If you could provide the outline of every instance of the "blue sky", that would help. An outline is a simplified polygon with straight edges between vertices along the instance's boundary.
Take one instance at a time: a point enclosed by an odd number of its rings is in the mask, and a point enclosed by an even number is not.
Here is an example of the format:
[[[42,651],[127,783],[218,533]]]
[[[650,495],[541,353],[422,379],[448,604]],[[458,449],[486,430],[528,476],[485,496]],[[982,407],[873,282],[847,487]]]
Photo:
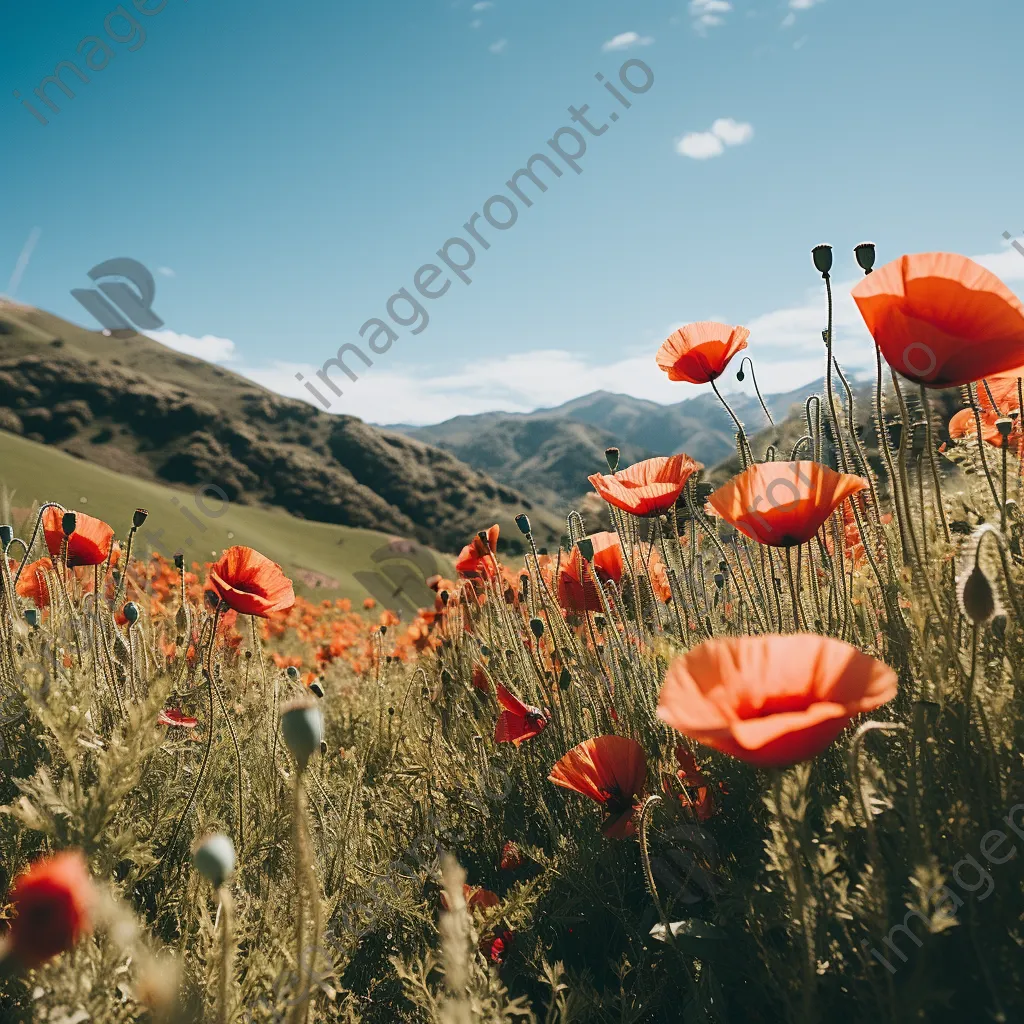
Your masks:
[[[763,386],[773,391],[798,385],[818,374],[824,311],[808,251],[821,240],[836,246],[840,343],[849,364],[863,363],[869,351],[846,293],[856,273],[850,249],[865,238],[877,242],[880,263],[906,252],[943,249],[981,257],[1018,292],[1024,287],[1024,259],[1001,235],[1024,233],[1024,137],[1019,116],[1024,5],[1008,0],[786,0],[409,0],[357,5],[311,0],[299,7],[261,0],[171,0],[148,17],[125,5],[146,38],[106,0],[54,0],[6,6],[0,16],[0,131],[5,141],[0,177],[0,291],[92,327],[89,316],[70,295],[96,263],[121,255],[141,260],[157,274],[156,312],[166,323],[163,341],[230,366],[280,391],[308,398],[293,374],[312,375],[404,286],[493,194],[564,125],[572,104],[609,129],[588,143],[578,176],[567,167],[506,232],[487,228],[492,248],[478,252],[470,286],[455,278],[443,297],[423,301],[431,323],[417,336],[406,330],[331,407],[377,422],[431,422],[462,412],[547,406],[601,387],[669,402],[697,392],[662,379],[652,360],[659,342],[679,323],[710,317],[747,325]],[[50,88],[55,114],[32,94],[59,61],[104,57],[88,36],[103,37],[113,56],[83,84],[67,73],[74,100]],[[631,58],[649,65],[655,83],[625,110],[593,76],[617,82],[619,66]],[[17,91],[50,119],[44,127],[12,94]]]

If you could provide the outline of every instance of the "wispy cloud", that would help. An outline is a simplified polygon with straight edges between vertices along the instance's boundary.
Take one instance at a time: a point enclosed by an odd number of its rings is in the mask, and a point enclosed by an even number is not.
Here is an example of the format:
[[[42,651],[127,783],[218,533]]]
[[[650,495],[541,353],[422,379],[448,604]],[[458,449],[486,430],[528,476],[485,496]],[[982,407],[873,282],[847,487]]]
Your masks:
[[[477,11],[483,11],[494,7],[494,3],[489,0],[481,0],[472,5],[472,10]]]
[[[172,278],[176,277],[176,273],[171,267],[162,266],[157,268],[157,273],[165,277]]]
[[[640,35],[634,31],[630,31],[618,35],[609,40],[602,45],[602,50],[606,52],[628,49],[637,46],[644,46],[651,45],[654,41],[653,37]]]
[[[41,235],[40,227],[33,227],[20,253],[8,283],[6,295],[13,299],[28,266],[35,247]]]
[[[688,133],[676,141],[676,151],[682,155],[692,159],[702,160],[720,156],[724,153],[726,147],[741,145],[747,142],[753,137],[754,131],[751,124],[738,122],[731,118],[720,118],[715,121],[709,131]]]
[[[732,11],[732,4],[726,0],[689,0],[689,10],[695,30],[700,34],[705,34],[708,29],[723,24],[724,20],[724,15]]]
[[[793,10],[803,10],[808,9],[820,3],[824,2],[824,0],[789,0],[789,7]]]
[[[490,52],[496,54],[500,54],[506,49],[508,41],[503,38],[491,44],[489,47]]]
[[[145,332],[147,336],[173,350],[217,364],[235,362],[238,357],[237,347],[232,340],[209,335],[195,337],[178,333],[171,330],[161,330],[159,331]]]

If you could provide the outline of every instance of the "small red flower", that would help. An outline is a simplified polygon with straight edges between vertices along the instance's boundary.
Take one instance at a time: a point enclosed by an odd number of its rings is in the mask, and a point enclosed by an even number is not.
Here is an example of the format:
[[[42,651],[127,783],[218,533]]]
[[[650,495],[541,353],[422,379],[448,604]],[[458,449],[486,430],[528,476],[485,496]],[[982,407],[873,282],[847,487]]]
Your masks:
[[[494,739],[498,743],[511,742],[516,746],[527,740],[539,735],[548,724],[548,716],[538,708],[525,705],[522,701],[515,697],[501,684],[497,682],[496,687],[498,702],[503,709],[496,724]]]
[[[750,332],[745,327],[736,327],[716,322],[696,322],[683,327],[670,336],[662,345],[656,357],[657,365],[668,374],[669,380],[699,384],[708,383],[720,376],[734,355],[746,348]]]
[[[691,475],[704,467],[684,453],[645,460],[612,475],[594,474],[587,479],[606,502],[626,512],[639,516],[657,515],[671,508],[676,502]]]
[[[463,895],[469,910],[477,909],[484,912],[499,905],[500,899],[495,893],[484,888],[471,886],[463,883]],[[447,911],[451,910],[446,892],[442,890],[440,897],[442,907]]]
[[[91,910],[94,898],[93,886],[85,859],[79,851],[71,850],[36,861],[26,872],[17,878],[9,897],[15,912],[8,937],[11,954],[23,967],[37,967],[72,947],[82,935],[91,931]]]
[[[553,784],[570,789],[604,805],[607,815],[601,831],[608,837],[623,839],[634,834],[636,830],[632,820],[636,801],[644,792],[646,784],[647,762],[644,750],[636,741],[622,736],[606,735],[588,740],[569,751],[554,766],[548,778]]]
[[[559,568],[558,583],[558,601],[564,609],[579,614],[587,611],[602,612],[603,606],[589,568],[585,564],[577,545],[568,560],[563,560]],[[600,532],[590,536],[594,553],[592,566],[603,586],[611,582],[616,584],[621,580],[624,570],[623,552],[617,534],[610,532]]]
[[[469,580],[495,576],[494,564],[500,528],[496,523],[485,532],[486,543],[479,534],[463,549],[455,563],[455,568],[458,575]]]
[[[110,552],[115,532],[107,523],[77,511],[75,531],[68,537],[67,561],[68,567],[89,566],[103,563]],[[42,521],[46,545],[53,558],[59,557],[64,539],[63,524],[64,513],[59,507],[51,506],[44,511]]]
[[[163,709],[158,716],[158,724],[170,727],[176,727],[190,729],[197,727],[198,723],[198,719],[186,715],[178,709]]]
[[[500,864],[501,870],[515,870],[522,866],[523,860],[522,855],[517,844],[511,841],[507,841],[503,846]]]
[[[514,939],[514,933],[507,929],[499,929],[493,936],[484,938],[481,943],[481,950],[490,961],[500,966],[504,963]]]
[[[24,566],[16,586],[16,591],[19,596],[30,598],[40,610],[47,608],[51,602],[50,586],[47,574],[53,575],[56,571],[52,559],[48,557],[44,557],[29,563]]]
[[[277,612],[291,608],[296,601],[291,581],[285,576],[279,565],[250,547],[234,546],[225,551],[219,561],[210,567],[207,584],[221,601],[238,613],[267,618]]]

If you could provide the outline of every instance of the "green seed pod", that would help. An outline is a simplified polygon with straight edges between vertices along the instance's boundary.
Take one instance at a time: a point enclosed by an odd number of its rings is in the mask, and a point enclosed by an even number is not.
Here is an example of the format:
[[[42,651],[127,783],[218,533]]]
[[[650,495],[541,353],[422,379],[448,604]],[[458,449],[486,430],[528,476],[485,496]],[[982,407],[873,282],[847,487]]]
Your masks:
[[[220,887],[235,870],[236,856],[232,841],[228,836],[222,833],[215,833],[205,838],[194,850],[192,856],[194,866],[207,881],[216,888]]]
[[[863,271],[867,274],[871,272],[874,266],[876,258],[876,251],[874,243],[866,242],[857,245],[854,250],[855,256],[858,264]]]
[[[609,471],[613,473],[616,472],[619,463],[620,451],[617,447],[608,447],[605,452],[606,459]]]
[[[812,257],[815,267],[823,276],[829,273],[833,264],[833,258],[832,247],[826,244],[822,244],[812,248]]]
[[[13,529],[10,525],[0,525],[0,549],[5,551],[13,539],[14,534]]]
[[[517,527],[524,536],[528,536],[531,531],[531,526],[529,518],[525,513],[516,514],[515,520]]]
[[[137,508],[133,515],[133,526],[136,530],[143,525],[147,518],[149,513],[147,509]]]
[[[533,634],[537,639],[541,639],[544,633],[544,622],[539,618],[532,618],[530,621],[530,627]]]
[[[124,605],[123,612],[128,623],[131,625],[138,621],[139,615],[139,610],[136,604],[132,602],[128,602]]]
[[[297,667],[293,666],[287,666],[286,673],[289,679],[293,681],[297,681],[299,677],[299,673]]]
[[[298,762],[300,770],[305,770],[311,756],[318,750],[323,739],[323,717],[319,707],[307,700],[300,700],[286,705],[281,716],[281,729],[286,744]]]

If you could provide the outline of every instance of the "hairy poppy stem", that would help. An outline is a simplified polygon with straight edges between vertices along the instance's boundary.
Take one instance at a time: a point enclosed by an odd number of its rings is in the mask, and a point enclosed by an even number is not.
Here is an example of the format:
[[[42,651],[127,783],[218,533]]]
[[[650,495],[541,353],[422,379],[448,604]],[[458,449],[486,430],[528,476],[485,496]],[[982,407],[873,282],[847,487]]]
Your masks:
[[[229,981],[233,956],[233,921],[234,917],[232,897],[227,886],[223,884],[218,890],[222,922],[221,931],[221,944],[218,983],[218,1024],[227,1024],[229,1017]]]
[[[713,377],[709,382],[715,394],[728,413],[736,427],[739,441],[739,453],[741,460],[741,470],[745,470],[754,461],[753,455],[742,424],[729,404],[718,389]]]
[[[935,494],[936,503],[945,538],[947,544],[951,543],[951,536],[942,498],[941,486],[933,436],[931,410],[927,390],[923,384],[920,384],[920,397],[924,414],[926,437],[926,444]],[[1004,459],[1004,506],[1005,504],[1005,457]]]

